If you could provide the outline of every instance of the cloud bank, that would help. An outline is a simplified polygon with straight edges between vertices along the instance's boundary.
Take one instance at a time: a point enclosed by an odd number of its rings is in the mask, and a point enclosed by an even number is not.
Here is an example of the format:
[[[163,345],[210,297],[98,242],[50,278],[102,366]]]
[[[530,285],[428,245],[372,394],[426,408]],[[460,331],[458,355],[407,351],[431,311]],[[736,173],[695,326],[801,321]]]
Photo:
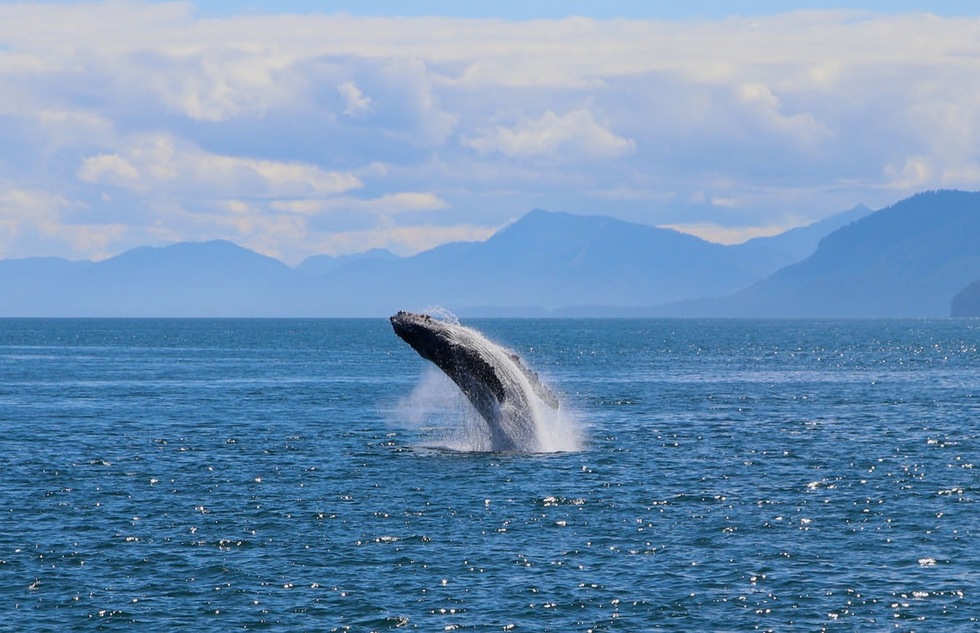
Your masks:
[[[191,3],[108,2],[77,4],[0,4],[0,243],[0,257],[46,255],[96,259],[139,245],[223,237],[293,263],[316,252],[338,254],[382,246],[406,254],[449,240],[480,239],[533,207],[612,215],[652,224],[689,227],[730,241],[819,218],[861,202],[878,207],[925,188],[977,188],[980,181],[980,18],[941,18],[926,14],[881,14],[847,11],[800,11],[761,17],[676,21],[576,18],[518,21],[429,17],[401,18],[279,14],[204,18]]]

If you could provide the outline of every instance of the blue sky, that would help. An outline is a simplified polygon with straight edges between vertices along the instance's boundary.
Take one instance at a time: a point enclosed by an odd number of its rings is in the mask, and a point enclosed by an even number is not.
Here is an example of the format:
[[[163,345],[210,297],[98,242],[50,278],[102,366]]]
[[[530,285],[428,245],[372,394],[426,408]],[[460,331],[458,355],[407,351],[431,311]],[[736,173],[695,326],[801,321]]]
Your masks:
[[[716,19],[736,15],[769,15],[803,7],[810,9],[858,9],[887,13],[926,11],[939,15],[973,15],[977,13],[976,3],[971,1],[927,2],[920,0],[870,0],[862,2],[816,1],[801,3],[770,0],[722,0],[681,2],[665,0],[510,0],[465,2],[457,0],[377,0],[362,2],[319,0],[294,0],[287,2],[264,0],[213,0],[195,3],[201,13],[214,16],[224,16],[251,12],[278,13],[285,11],[304,13],[328,13],[341,12],[369,16],[429,16],[434,15],[470,18],[497,18],[517,20],[566,17],[572,15],[586,16],[598,19],[623,18],[684,20],[693,19]]]
[[[519,0],[476,1],[444,0],[371,0],[358,2],[346,0],[206,0],[193,3],[197,14],[215,17],[224,17],[243,14],[318,13],[347,13],[363,16],[445,16],[468,18],[500,18],[514,20],[564,17],[578,15],[599,19],[622,18],[684,20],[689,19],[716,19],[736,15],[771,15],[801,8],[865,10],[886,13],[925,11],[939,15],[973,15],[978,11],[973,1],[867,0],[861,2],[813,1],[801,3],[771,0],[706,0],[683,2],[662,0]],[[65,4],[54,0],[34,0],[46,4]],[[0,0],[0,4],[19,4],[11,0]]]
[[[926,188],[977,189],[980,178],[980,12],[965,3],[866,2],[862,3],[676,2],[151,2],[110,0],[106,2],[0,2],[0,254],[0,258],[53,255],[77,259],[105,258],[137,245],[224,238],[292,263],[316,253],[341,254],[381,247],[406,255],[449,241],[483,239],[533,208],[610,215],[730,242],[778,232],[863,203],[879,208]]]

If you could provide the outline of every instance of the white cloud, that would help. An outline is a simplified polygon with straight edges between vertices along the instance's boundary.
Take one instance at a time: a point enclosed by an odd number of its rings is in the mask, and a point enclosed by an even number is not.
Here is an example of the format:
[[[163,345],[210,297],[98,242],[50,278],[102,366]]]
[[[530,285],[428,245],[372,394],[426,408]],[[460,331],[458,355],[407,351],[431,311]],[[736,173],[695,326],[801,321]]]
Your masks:
[[[496,152],[515,158],[545,157],[557,160],[588,160],[610,158],[632,151],[636,146],[635,141],[618,136],[595,121],[592,113],[579,108],[560,116],[550,110],[538,119],[523,121],[512,127],[499,126],[478,136],[467,140],[465,144],[481,152],[487,153]]]
[[[729,226],[722,226],[715,223],[701,222],[703,223],[661,225],[661,228],[666,228],[696,236],[707,241],[722,244],[738,244],[754,238],[777,235],[798,225],[753,226],[749,227]]]
[[[402,255],[409,255],[426,250],[447,242],[466,241],[484,241],[501,228],[497,226],[479,226],[464,224],[445,226],[425,224],[410,226],[380,226],[369,230],[353,231],[338,231],[323,237],[317,244],[317,251],[327,253],[341,253],[362,252],[370,249],[385,248]]]
[[[70,217],[81,205],[60,195],[37,189],[21,188],[8,183],[0,183],[0,258],[9,258],[48,255],[64,255],[81,252],[91,255],[104,254],[107,246],[126,232],[125,226],[115,223],[78,222]],[[70,253],[65,253],[66,245]]]
[[[362,93],[356,84],[352,81],[348,81],[338,85],[338,91],[344,99],[346,103],[344,110],[344,114],[355,117],[365,115],[371,111],[371,99]]]
[[[900,190],[909,190],[927,185],[934,177],[934,169],[930,166],[928,158],[923,156],[911,156],[902,161],[901,166],[889,165],[885,167],[885,174],[889,178],[888,187]]]
[[[8,183],[4,183],[0,190],[0,216],[7,220],[30,219],[40,223],[50,222],[58,216],[60,210],[70,205],[69,201],[61,196],[44,191],[18,188]]]
[[[64,243],[65,254],[91,256],[149,240],[227,237],[283,254],[356,244],[385,245],[384,234],[401,235],[400,249],[417,247],[438,210],[439,239],[450,239],[453,224],[475,235],[526,211],[520,204],[615,214],[656,224],[720,227],[716,231],[769,230],[787,216],[816,218],[862,201],[877,207],[916,190],[946,186],[980,188],[976,148],[980,143],[980,17],[949,19],[920,14],[883,15],[851,11],[805,11],[753,18],[684,21],[563,19],[522,21],[258,14],[206,20],[191,3],[97,2],[83,3],[1,3],[0,12],[0,179],[11,192],[48,192],[49,200],[15,207],[35,209],[35,220],[6,203],[2,238],[13,248]],[[72,240],[70,227],[103,232],[105,240]],[[355,234],[364,240],[330,241],[331,234]],[[685,204],[698,194],[713,204]]]
[[[764,127],[778,134],[785,135],[802,147],[812,147],[829,138],[831,134],[827,127],[816,120],[813,114],[808,112],[785,115],[783,105],[766,84],[756,83],[738,85],[737,93],[742,102],[757,115],[760,122]]]
[[[433,211],[446,209],[448,205],[446,201],[431,193],[419,192],[400,192],[369,199],[360,199],[347,196],[316,200],[309,199],[297,200],[281,200],[273,202],[270,206],[275,210],[306,215],[312,215],[331,212],[345,212],[366,213],[383,216],[395,215],[410,212]]]
[[[102,154],[87,157],[79,168],[78,177],[86,182],[130,188],[140,192],[165,191],[173,195],[189,193],[210,198],[240,195],[273,198],[292,196],[322,197],[343,193],[363,186],[361,180],[354,174],[324,170],[312,164],[257,159],[213,154],[165,133],[138,135],[122,153]]]
[[[137,185],[141,174],[131,162],[117,154],[100,154],[85,159],[78,171],[78,177],[85,182],[94,183],[103,183],[124,187]]]
[[[448,205],[445,201],[434,194],[423,192],[401,192],[384,196],[371,201],[371,207],[376,211],[383,214],[399,213],[409,211],[429,211],[446,209]]]

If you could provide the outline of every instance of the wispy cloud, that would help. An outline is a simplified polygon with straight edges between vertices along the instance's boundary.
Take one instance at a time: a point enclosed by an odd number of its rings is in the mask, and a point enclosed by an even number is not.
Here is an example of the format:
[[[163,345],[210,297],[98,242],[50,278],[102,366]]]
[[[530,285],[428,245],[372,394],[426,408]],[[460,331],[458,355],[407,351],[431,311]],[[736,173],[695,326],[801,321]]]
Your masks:
[[[337,86],[341,96],[347,101],[343,113],[349,116],[360,116],[371,112],[371,102],[370,98],[363,94],[353,81],[347,81]]]
[[[204,198],[239,196],[270,198],[293,197],[322,197],[346,192],[361,187],[363,183],[358,177],[350,173],[327,171],[313,164],[240,157],[208,152],[187,142],[182,142],[168,134],[145,134],[134,137],[123,153],[99,154],[83,158],[77,177],[84,182],[128,188],[144,194],[166,192],[180,196],[198,196]]]
[[[794,226],[742,227],[726,227],[710,223],[697,223],[695,224],[687,224],[663,225],[662,227],[697,236],[709,241],[724,244],[738,244],[754,238],[771,236],[779,234]]]
[[[498,126],[463,142],[482,153],[499,153],[509,157],[520,158],[545,157],[562,160],[590,160],[610,158],[635,150],[635,141],[621,137],[596,122],[590,111],[579,109],[560,116],[548,110],[541,118],[522,121],[511,127]]]
[[[406,251],[457,238],[482,236],[533,206],[617,215],[654,224],[712,228],[706,235],[748,235],[848,208],[859,201],[880,206],[921,188],[980,186],[980,114],[975,95],[980,93],[980,18],[942,18],[922,13],[888,15],[850,11],[799,11],[761,17],[679,21],[574,18],[518,21],[429,17],[399,18],[280,13],[203,18],[191,3],[108,2],[82,3],[5,3],[0,6],[0,176],[6,192],[0,201],[0,256],[47,254],[92,258],[142,243],[221,236],[294,260],[321,250],[337,252],[387,245]]]

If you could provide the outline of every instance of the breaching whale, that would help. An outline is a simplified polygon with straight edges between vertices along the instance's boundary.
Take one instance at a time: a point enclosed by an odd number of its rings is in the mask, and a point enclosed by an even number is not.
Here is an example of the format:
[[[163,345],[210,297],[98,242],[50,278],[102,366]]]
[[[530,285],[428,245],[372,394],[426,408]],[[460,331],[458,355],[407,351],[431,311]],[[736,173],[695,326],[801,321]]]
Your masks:
[[[476,330],[454,323],[434,318],[429,315],[400,311],[389,319],[396,334],[416,350],[420,356],[434,363],[456,384],[489,426],[492,451],[525,451],[532,452],[540,450],[538,434],[538,413],[541,407],[558,410],[559,401],[534,372],[527,368],[517,355],[487,339]]]

